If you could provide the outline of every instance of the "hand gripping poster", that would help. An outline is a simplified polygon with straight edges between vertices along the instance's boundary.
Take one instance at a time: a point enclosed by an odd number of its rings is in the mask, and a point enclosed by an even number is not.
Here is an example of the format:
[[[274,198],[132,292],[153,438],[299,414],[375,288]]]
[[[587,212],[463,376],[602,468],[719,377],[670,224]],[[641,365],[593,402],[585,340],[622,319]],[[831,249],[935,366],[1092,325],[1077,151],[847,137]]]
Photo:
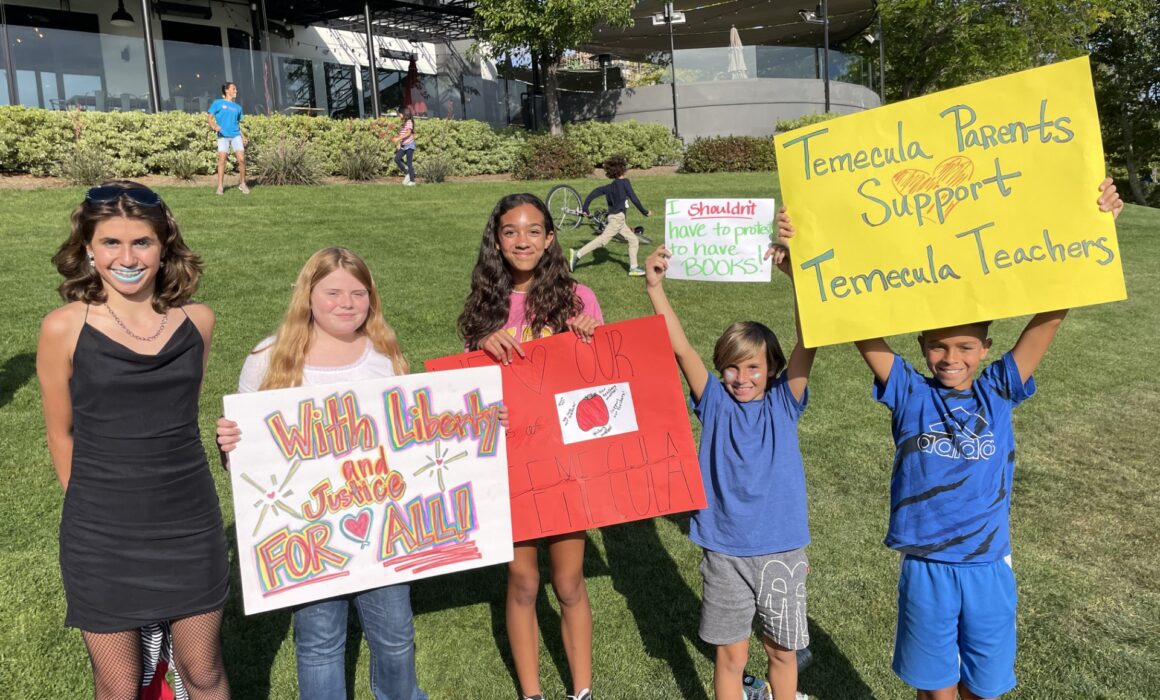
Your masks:
[[[706,507],[705,499],[685,396],[663,318],[656,316],[598,326],[590,344],[568,332],[521,344],[525,354],[502,368],[504,398],[510,415],[507,439],[513,537],[518,542]],[[426,361],[427,370],[499,365],[483,351]]]
[[[238,423],[243,437],[229,458],[245,613],[252,614],[385,585],[511,561],[512,543],[506,445],[498,414],[502,399],[500,370],[493,367],[369,380],[340,385],[301,387],[225,396],[225,415]]]

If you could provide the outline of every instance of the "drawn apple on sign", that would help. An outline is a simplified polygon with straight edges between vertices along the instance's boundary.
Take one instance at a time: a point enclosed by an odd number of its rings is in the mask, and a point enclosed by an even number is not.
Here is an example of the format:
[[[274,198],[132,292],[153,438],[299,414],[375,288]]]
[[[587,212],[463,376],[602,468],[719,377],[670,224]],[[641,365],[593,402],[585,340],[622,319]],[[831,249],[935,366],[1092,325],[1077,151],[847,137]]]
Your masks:
[[[596,394],[589,394],[577,404],[576,411],[577,424],[580,429],[586,432],[608,424],[609,418],[608,408],[603,398]]]

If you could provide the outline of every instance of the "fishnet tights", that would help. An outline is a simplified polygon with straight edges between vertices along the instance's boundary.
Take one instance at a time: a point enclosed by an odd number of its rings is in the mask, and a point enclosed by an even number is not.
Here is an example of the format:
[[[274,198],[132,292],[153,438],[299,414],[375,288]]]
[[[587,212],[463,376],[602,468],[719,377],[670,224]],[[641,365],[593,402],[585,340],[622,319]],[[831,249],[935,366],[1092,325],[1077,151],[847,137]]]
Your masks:
[[[230,694],[221,653],[220,630],[223,612],[219,610],[171,621],[174,650],[174,665],[179,670],[191,700],[229,700]],[[135,700],[138,696],[142,670],[139,632],[135,629],[122,632],[106,633],[81,632],[92,664],[96,700]]]

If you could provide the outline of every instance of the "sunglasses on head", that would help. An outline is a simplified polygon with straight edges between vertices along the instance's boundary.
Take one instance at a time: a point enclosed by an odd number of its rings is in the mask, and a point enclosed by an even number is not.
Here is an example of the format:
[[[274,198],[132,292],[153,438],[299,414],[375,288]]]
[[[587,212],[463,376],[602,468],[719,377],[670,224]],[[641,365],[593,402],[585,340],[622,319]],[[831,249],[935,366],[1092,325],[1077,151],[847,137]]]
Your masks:
[[[97,186],[88,190],[85,198],[87,202],[98,205],[111,203],[116,201],[122,196],[141,206],[154,207],[161,205],[162,201],[159,195],[152,190],[142,187]]]

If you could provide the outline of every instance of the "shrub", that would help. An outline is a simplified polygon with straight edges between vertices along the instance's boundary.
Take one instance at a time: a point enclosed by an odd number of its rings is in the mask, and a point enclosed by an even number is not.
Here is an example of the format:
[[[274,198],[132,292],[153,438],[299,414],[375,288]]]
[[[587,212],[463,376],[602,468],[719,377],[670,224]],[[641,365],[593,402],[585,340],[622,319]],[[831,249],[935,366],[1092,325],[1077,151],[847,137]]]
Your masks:
[[[380,150],[381,146],[378,138],[366,132],[361,132],[357,134],[352,134],[350,139],[341,148],[341,154],[338,165],[338,173],[351,180],[360,181],[367,181],[375,179],[383,172],[384,160]]]
[[[450,158],[441,154],[434,154],[436,155],[424,157],[416,166],[416,174],[427,182],[440,183],[445,181],[448,176],[455,174],[455,162]]]
[[[837,113],[814,113],[801,116],[793,119],[781,120],[777,120],[775,124],[775,133],[781,133],[814,124],[830,120],[839,116]]]
[[[73,185],[94,186],[112,178],[113,174],[113,164],[112,160],[99,145],[88,141],[80,141],[71,147],[60,164],[59,170],[61,175]]]
[[[518,180],[548,180],[571,179],[584,177],[591,173],[593,165],[574,143],[565,137],[558,137],[544,135],[529,137],[518,154],[512,172],[513,177]]]
[[[169,154],[164,167],[164,171],[173,176],[186,181],[193,180],[196,176],[207,172],[205,157],[191,150],[185,149]]]
[[[633,121],[606,123],[595,121],[586,121],[565,126],[565,133],[569,140],[573,141],[589,162],[597,166],[611,155],[618,153],[625,155],[629,168],[645,168],[679,162],[684,147],[667,126],[660,124],[652,124]]]
[[[688,173],[732,172],[755,171],[772,171],[777,167],[773,140],[768,138],[731,136],[729,137],[698,138],[688,147],[680,171]]]
[[[321,179],[321,170],[317,159],[309,145],[297,138],[288,137],[280,139],[271,146],[251,155],[258,176],[264,184],[275,185],[317,185]]]

